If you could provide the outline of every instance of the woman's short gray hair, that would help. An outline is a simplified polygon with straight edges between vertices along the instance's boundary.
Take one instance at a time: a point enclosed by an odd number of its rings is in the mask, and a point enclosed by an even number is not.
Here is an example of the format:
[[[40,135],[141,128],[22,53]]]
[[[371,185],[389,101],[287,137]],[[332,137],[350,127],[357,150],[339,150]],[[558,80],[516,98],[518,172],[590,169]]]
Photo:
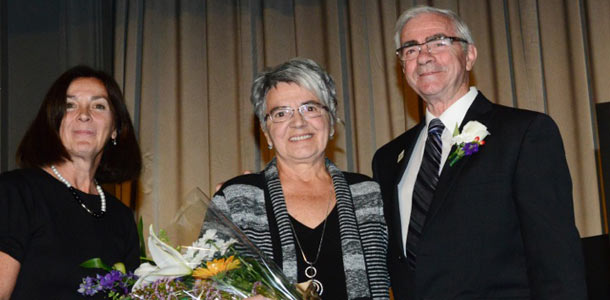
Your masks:
[[[465,39],[470,44],[475,44],[471,33],[465,22],[454,12],[450,10],[443,9],[427,6],[416,6],[403,12],[399,17],[396,23],[394,37],[396,48],[401,48],[401,40],[400,40],[403,27],[412,19],[424,13],[433,13],[448,18],[454,25],[457,37]],[[467,50],[467,45],[464,44],[464,49]]]
[[[306,58],[294,58],[273,68],[257,75],[253,83],[251,91],[251,101],[254,107],[254,111],[262,126],[263,130],[267,130],[265,119],[266,103],[266,96],[269,90],[273,88],[280,82],[297,84],[315,94],[323,105],[327,106],[329,111],[330,117],[331,133],[337,118],[337,111],[336,88],[335,83],[331,76],[314,61]]]

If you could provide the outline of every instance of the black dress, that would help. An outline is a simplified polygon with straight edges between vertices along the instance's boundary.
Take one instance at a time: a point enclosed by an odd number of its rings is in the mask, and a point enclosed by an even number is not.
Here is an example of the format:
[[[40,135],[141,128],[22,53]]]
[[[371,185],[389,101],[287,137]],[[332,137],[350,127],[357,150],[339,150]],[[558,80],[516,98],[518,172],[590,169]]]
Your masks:
[[[107,194],[107,211],[102,218],[95,218],[83,209],[76,201],[65,185],[41,169],[22,169],[0,174],[0,251],[8,254],[20,262],[20,271],[11,299],[79,299],[84,298],[77,291],[83,277],[105,272],[101,270],[84,269],[78,265],[91,258],[98,257],[104,262],[111,265],[117,262],[124,262],[128,270],[134,270],[139,264],[139,245],[137,231],[131,210],[114,197]],[[100,211],[100,196],[79,193],[88,208],[94,211]]]

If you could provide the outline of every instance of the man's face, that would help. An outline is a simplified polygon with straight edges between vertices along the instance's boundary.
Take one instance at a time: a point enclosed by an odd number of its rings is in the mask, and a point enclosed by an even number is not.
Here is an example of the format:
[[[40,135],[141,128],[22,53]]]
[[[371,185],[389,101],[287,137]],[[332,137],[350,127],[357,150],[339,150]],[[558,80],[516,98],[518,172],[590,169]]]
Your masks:
[[[449,105],[468,92],[468,73],[472,68],[476,59],[476,48],[472,45],[468,45],[468,51],[463,50],[464,43],[455,41],[451,44],[447,50],[436,54],[429,54],[426,46],[422,46],[421,52],[415,59],[404,62],[402,70],[408,83],[414,91],[424,99],[427,103],[442,102]],[[423,43],[433,36],[443,35],[449,37],[456,37],[456,31],[450,20],[440,15],[429,13],[424,13],[412,19],[403,27],[401,35],[401,44],[403,45],[407,42]]]

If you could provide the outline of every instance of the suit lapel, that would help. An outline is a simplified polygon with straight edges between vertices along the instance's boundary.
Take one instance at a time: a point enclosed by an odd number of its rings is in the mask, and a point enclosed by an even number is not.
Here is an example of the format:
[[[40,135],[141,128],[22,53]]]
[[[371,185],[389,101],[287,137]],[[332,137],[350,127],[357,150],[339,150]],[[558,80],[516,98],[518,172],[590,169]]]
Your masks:
[[[422,129],[425,125],[425,121],[415,126],[411,131],[413,134],[406,136],[402,144],[402,148],[400,152],[397,157],[397,166],[395,176],[394,186],[397,187],[401,180],[404,175],[405,170],[412,154],[412,152]]]
[[[470,159],[471,157],[467,156],[462,158],[452,166],[449,165],[449,161],[446,161],[442,170],[434,197],[431,204],[430,209],[426,218],[425,224],[428,224],[430,220],[434,219],[435,215],[446,200],[449,193],[453,188],[463,169]],[[473,119],[487,125],[492,107],[492,103],[488,100],[479,91],[479,93],[468,110],[459,128],[461,132],[464,125]],[[451,153],[455,150],[456,146],[454,145],[449,152]]]
[[[394,160],[390,163],[393,163],[395,167],[393,176],[394,180],[392,185],[394,195],[392,204],[394,208],[391,213],[393,214],[392,218],[393,236],[391,238],[395,240],[400,247],[400,253],[404,254],[404,244],[402,238],[402,229],[399,200],[399,185],[409,161],[416,142],[422,129],[425,125],[425,121],[423,121],[407,132],[403,139],[399,144],[400,149],[396,149],[397,153],[396,157],[387,158]],[[410,216],[406,216],[405,217],[410,218]]]

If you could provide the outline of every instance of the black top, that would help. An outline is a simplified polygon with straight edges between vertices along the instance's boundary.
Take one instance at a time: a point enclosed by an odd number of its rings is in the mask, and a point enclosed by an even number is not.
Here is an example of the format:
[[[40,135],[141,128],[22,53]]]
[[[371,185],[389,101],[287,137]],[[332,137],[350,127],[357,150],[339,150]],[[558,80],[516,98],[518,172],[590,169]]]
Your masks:
[[[20,271],[11,299],[78,299],[83,298],[77,291],[83,277],[105,272],[95,269],[85,269],[78,265],[91,258],[100,257],[104,263],[112,265],[116,262],[124,262],[128,270],[134,270],[139,264],[139,247],[137,231],[132,212],[118,200],[106,193],[107,210],[103,217],[95,218],[81,207],[65,185],[41,169],[22,169],[0,174],[0,251],[5,252],[20,262]],[[88,208],[96,212],[100,211],[100,197],[78,192]]]
[[[323,287],[322,299],[347,299],[346,285],[337,283],[345,283],[345,278],[338,220],[338,215],[336,207],[329,214],[318,260],[313,266],[318,270],[315,278],[322,283]],[[312,229],[302,224],[291,216],[290,218],[307,259],[310,262],[314,262],[323,230],[323,223],[319,224],[316,228]],[[305,263],[298,245],[297,246],[297,259],[298,281],[303,282],[309,280],[304,273],[309,264]]]
[[[325,234],[319,258],[314,266],[317,270],[317,274],[315,278],[322,283],[323,287],[322,299],[348,299],[346,287],[338,219],[338,213],[335,205],[328,217]],[[323,222],[313,229],[309,228],[290,216],[291,221],[297,234],[308,261],[314,262],[323,229]],[[268,213],[269,221],[269,227],[273,238],[275,263],[280,267],[282,264],[282,258],[281,249],[279,241],[279,230],[273,213]],[[301,254],[300,249],[295,239],[295,246],[297,253],[297,264],[298,282],[304,282],[310,279],[305,276],[305,270],[309,265],[305,263]],[[266,202],[267,210],[272,209],[268,196]]]

